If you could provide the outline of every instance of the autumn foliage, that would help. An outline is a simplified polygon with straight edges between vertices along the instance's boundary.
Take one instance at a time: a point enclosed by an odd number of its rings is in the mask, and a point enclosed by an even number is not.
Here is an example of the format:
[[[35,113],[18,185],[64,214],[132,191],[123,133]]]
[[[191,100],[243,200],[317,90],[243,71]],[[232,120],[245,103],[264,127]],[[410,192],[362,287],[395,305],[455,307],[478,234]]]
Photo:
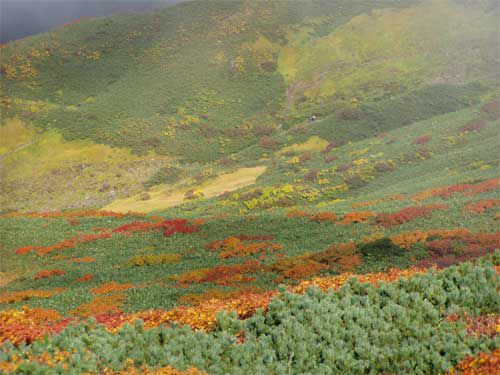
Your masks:
[[[484,199],[486,200],[481,200],[476,202],[470,203],[465,206],[465,211],[474,213],[478,213],[482,214],[483,213],[487,210],[500,206],[500,199]]]
[[[448,371],[446,375],[496,375],[500,373],[500,349],[497,349],[490,353],[480,353],[476,356],[468,356],[458,364],[455,368]]]
[[[42,270],[35,274],[34,279],[38,279],[47,278],[55,276],[60,276],[65,274],[65,271],[57,269],[52,269],[54,270]]]
[[[272,239],[272,236],[231,236],[219,241],[213,241],[205,246],[209,250],[219,252],[219,258],[223,259],[237,257],[243,257],[263,253],[273,252],[282,249],[281,245],[265,242],[255,242],[247,243],[254,239]]]
[[[458,184],[449,186],[445,186],[431,189],[423,191],[417,194],[413,195],[411,199],[415,201],[420,201],[428,199],[434,197],[439,197],[443,199],[449,199],[452,195],[460,193],[466,196],[472,196],[477,194],[499,189],[500,185],[500,178],[495,178],[481,182],[473,184]]]
[[[441,204],[434,204],[432,205],[409,207],[403,209],[391,214],[385,213],[378,214],[376,220],[377,224],[382,226],[388,228],[392,226],[399,225],[409,222],[416,218],[421,217],[430,217],[433,211],[440,210],[446,210],[448,206]]]

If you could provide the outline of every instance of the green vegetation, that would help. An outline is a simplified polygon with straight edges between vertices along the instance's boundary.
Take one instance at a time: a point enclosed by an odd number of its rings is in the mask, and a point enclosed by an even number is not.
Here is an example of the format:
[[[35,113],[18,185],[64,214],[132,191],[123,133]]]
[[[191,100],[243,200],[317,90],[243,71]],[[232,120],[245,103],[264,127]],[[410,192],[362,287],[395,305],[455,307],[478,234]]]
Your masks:
[[[370,0],[252,1],[189,1],[157,12],[85,20],[2,46],[0,60],[1,109],[0,138],[0,373],[70,373],[120,371],[133,374],[143,364],[152,370],[169,365],[181,371],[194,367],[209,374],[368,373],[444,373],[467,355],[499,349],[498,334],[471,334],[467,319],[498,319],[498,272],[500,243],[498,130],[500,126],[497,22],[499,15],[495,0]],[[369,280],[394,280],[391,275],[409,276],[390,284],[366,285],[351,281],[338,289],[354,273]],[[332,288],[292,294],[305,283]]]
[[[34,346],[17,348],[7,344],[0,360],[8,361],[14,358],[36,358],[45,353],[55,355],[61,351],[71,351],[68,372],[98,372],[104,369],[123,370],[125,365],[159,367],[171,365],[181,370],[193,366],[212,374],[279,373],[394,373],[441,373],[454,366],[463,356],[498,347],[498,340],[467,335],[464,324],[445,321],[447,315],[455,312],[474,314],[497,312],[500,307],[497,296],[500,280],[488,261],[478,265],[464,264],[439,273],[432,272],[390,285],[384,284],[377,287],[352,281],[338,291],[324,293],[312,288],[304,295],[284,293],[271,302],[265,316],[261,311],[243,323],[230,315],[219,315],[218,330],[209,334],[194,332],[187,327],[157,328],[146,330],[141,322],[120,329],[118,334],[109,333],[101,326],[92,323],[70,328]],[[19,374],[33,373],[44,368],[35,361],[30,361],[17,369]],[[236,334],[245,338],[243,343],[236,343]]]

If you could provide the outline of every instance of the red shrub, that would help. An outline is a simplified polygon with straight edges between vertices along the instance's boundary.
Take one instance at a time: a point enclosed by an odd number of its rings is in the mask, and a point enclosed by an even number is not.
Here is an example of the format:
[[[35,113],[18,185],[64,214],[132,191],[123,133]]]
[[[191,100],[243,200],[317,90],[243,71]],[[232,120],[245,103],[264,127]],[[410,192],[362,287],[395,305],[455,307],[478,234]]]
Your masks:
[[[279,143],[275,140],[272,138],[268,136],[264,136],[259,140],[259,144],[262,148],[266,149],[273,150],[277,149],[279,147]]]
[[[169,237],[176,233],[192,233],[198,231],[199,227],[195,225],[189,225],[186,219],[173,219],[171,220],[161,221],[150,223],[152,222],[135,222],[123,225],[114,229],[113,232],[116,233],[121,233],[128,234],[132,232],[148,231],[160,229],[164,229],[164,236]]]
[[[338,159],[338,157],[334,156],[327,156],[326,158],[325,156],[324,162],[326,163],[330,163]]]
[[[430,135],[425,135],[415,138],[412,142],[412,144],[417,145],[424,145],[428,143],[432,138],[432,136]]]
[[[329,143],[324,150],[320,151],[325,154],[328,153],[335,148],[341,147],[346,142],[339,142],[336,141]]]
[[[481,131],[485,126],[486,124],[484,121],[480,120],[476,121],[473,121],[468,123],[460,128],[459,131],[460,133],[477,132]]]
[[[199,230],[199,226],[188,225],[186,219],[175,219],[163,222],[163,223],[165,229],[164,236],[169,237],[176,233],[182,233],[187,234],[195,232]]]
[[[500,116],[500,100],[494,100],[490,102],[485,104],[481,109],[482,112],[494,118],[499,118]]]
[[[378,214],[376,221],[379,225],[386,227],[390,227],[396,225],[400,225],[407,222],[411,221],[418,217],[429,217],[433,211],[438,210],[443,210],[447,209],[447,205],[437,204],[432,205],[412,207],[408,207],[396,212],[392,214],[384,213]]]
[[[349,170],[350,168],[351,170],[352,164],[350,163],[346,163],[348,164],[343,164],[339,166],[337,166],[336,171],[339,172],[345,172]]]

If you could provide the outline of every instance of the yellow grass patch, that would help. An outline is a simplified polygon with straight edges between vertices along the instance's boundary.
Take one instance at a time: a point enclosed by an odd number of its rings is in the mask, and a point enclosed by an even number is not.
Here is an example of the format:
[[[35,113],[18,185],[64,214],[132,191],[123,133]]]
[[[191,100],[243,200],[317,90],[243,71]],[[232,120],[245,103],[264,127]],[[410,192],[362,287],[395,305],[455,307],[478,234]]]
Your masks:
[[[139,212],[149,212],[164,209],[182,204],[186,202],[185,195],[187,191],[192,190],[203,193],[203,198],[210,198],[226,192],[234,191],[255,183],[258,177],[266,171],[267,166],[259,166],[250,168],[241,168],[231,173],[223,174],[198,186],[174,190],[170,190],[166,185],[159,185],[151,189],[148,193],[149,199],[143,200],[143,193],[127,198],[117,200],[102,209],[117,212],[126,212],[130,211]]]
[[[18,277],[15,275],[3,272],[0,272],[0,287],[3,287],[7,285],[11,282],[15,280]]]
[[[11,119],[5,121],[0,128],[0,158],[2,162],[3,176],[7,181],[19,178],[31,178],[41,176],[50,171],[68,167],[73,164],[84,163],[94,165],[104,164],[108,167],[115,164],[121,164],[125,162],[144,159],[132,154],[128,148],[115,148],[85,140],[73,141],[65,141],[61,135],[54,130],[39,134],[19,120]]]
[[[317,136],[311,136],[306,142],[299,144],[294,144],[290,146],[285,147],[278,151],[279,155],[292,152],[294,153],[309,152],[318,152],[324,150],[328,146],[329,142]]]
[[[31,143],[35,134],[35,131],[25,126],[20,120],[14,119],[7,119],[0,127],[0,156],[6,154],[22,147]]]

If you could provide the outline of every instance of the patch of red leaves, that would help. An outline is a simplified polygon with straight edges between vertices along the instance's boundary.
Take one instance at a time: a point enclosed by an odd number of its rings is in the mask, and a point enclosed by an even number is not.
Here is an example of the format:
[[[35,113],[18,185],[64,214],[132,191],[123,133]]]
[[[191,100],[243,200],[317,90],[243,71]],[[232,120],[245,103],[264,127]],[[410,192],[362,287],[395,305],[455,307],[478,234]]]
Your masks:
[[[412,143],[414,145],[424,145],[430,142],[432,138],[432,136],[430,135],[425,135],[418,137],[413,140]]]
[[[421,217],[430,217],[433,211],[440,210],[446,210],[448,207],[442,204],[434,204],[432,205],[409,207],[403,209],[391,214],[385,213],[378,214],[376,220],[377,224],[387,228],[409,222],[416,218]]]
[[[418,265],[422,267],[427,267],[436,266],[440,268],[445,268],[455,264],[486,255],[500,248],[500,232],[495,233],[458,233],[443,238],[427,241],[426,245],[430,252],[430,257],[419,262]]]
[[[134,232],[141,232],[162,229],[164,230],[164,236],[169,237],[176,233],[191,233],[195,232],[199,230],[199,225],[189,225],[187,219],[173,219],[171,220],[162,221],[154,222],[134,222],[127,224],[118,227],[113,230],[114,233],[123,233],[127,235]]]

